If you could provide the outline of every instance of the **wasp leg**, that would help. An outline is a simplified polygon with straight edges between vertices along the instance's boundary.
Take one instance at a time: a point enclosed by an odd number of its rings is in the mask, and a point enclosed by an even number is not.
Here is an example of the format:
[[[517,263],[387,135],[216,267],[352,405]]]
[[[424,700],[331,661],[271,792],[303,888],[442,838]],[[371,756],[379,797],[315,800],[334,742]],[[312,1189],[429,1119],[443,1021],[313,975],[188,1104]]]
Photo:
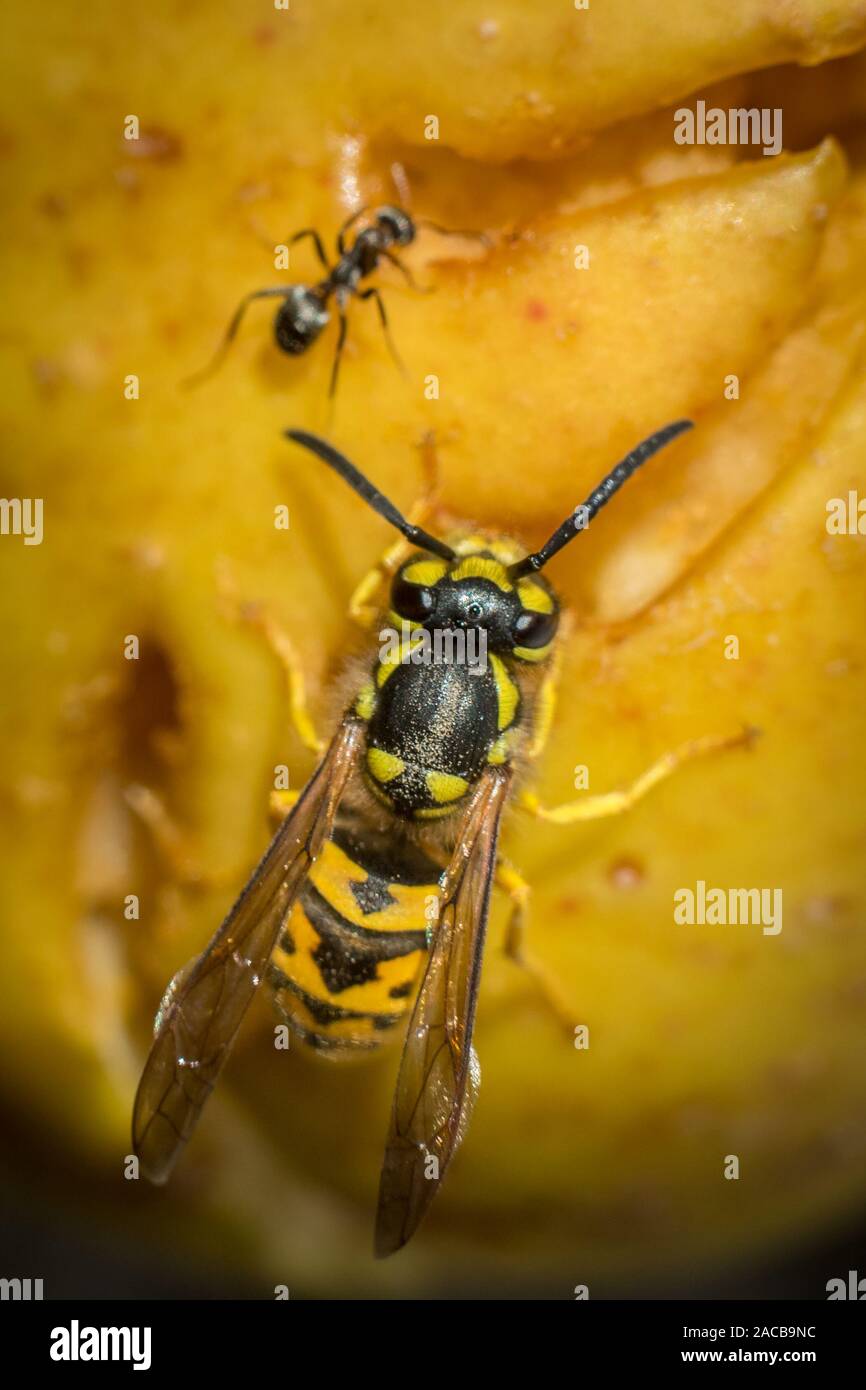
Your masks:
[[[511,899],[512,909],[507,926],[504,947],[505,955],[514,963],[527,972],[546,1007],[569,1036],[573,1036],[575,1024],[574,1012],[545,966],[527,951],[525,944],[527,928],[528,906],[531,894],[531,887],[512,865],[500,857],[496,871],[496,883]]]
[[[314,228],[306,228],[299,231],[290,237],[287,244],[291,246],[306,238],[310,238],[313,242],[318,257],[325,270],[330,272],[331,268],[326,255],[319,233]]]
[[[705,736],[688,741],[679,748],[663,755],[628,786],[617,790],[564,803],[552,808],[545,808],[534,793],[525,791],[517,796],[517,804],[541,820],[564,825],[621,814],[632,807],[655,786],[669,777],[680,767],[692,759],[735,747],[750,746],[759,732],[753,728],[745,727],[733,734]]]
[[[406,376],[406,370],[391,336],[385,307],[379,289],[374,286],[358,292],[357,297],[362,300],[374,299],[377,307],[387,346],[394,362],[402,375]]]
[[[283,667],[288,689],[290,718],[298,735],[305,747],[316,753],[322,752],[326,743],[318,736],[307,702],[306,684],[300,660],[289,636],[273,617],[258,603],[240,601],[233,582],[224,568],[218,572],[219,599],[224,613],[232,622],[248,624],[258,630]]]
[[[367,631],[380,615],[380,605],[376,600],[382,585],[392,576],[413,550],[413,546],[403,537],[389,547],[381,558],[362,579],[353,591],[349,605],[349,618]],[[420,449],[423,469],[425,477],[424,492],[408,514],[408,518],[413,525],[422,526],[436,506],[438,487],[438,468],[433,433],[427,431],[421,442]]]
[[[208,364],[202,369],[188,377],[181,384],[186,388],[197,385],[213,374],[222,363],[235,337],[245,312],[250,303],[259,298],[274,297],[288,298],[286,286],[267,288],[248,293],[240,302],[226,330],[222,341]]]

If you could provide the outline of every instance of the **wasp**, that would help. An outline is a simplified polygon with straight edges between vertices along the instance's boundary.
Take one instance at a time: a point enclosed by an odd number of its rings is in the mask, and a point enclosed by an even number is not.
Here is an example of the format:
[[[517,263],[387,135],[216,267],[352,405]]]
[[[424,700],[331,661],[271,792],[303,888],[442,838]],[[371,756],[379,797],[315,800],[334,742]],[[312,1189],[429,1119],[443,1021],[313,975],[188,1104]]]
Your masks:
[[[553,713],[560,603],[543,570],[650,457],[691,426],[682,419],[654,433],[623,459],[536,552],[527,554],[512,539],[464,530],[439,539],[405,516],[343,455],[318,436],[291,429],[286,436],[325,463],[402,536],[356,590],[352,611],[367,622],[384,611],[401,640],[361,658],[335,732],[301,795],[276,794],[284,816],[268,851],[203,953],[176,975],[164,995],[134,1106],[133,1141],[145,1177],[164,1183],[216,1083],[254,993],[266,985],[279,1015],[309,1047],[334,1059],[359,1055],[403,1034],[404,1040],[380,1182],[375,1247],[380,1257],[403,1247],[422,1220],[463,1137],[480,1081],[473,1034],[491,889],[497,879],[515,905],[506,945],[519,960],[528,886],[497,854],[501,818],[509,801],[560,825],[623,811],[687,758],[740,742],[744,735],[699,738],[661,759],[629,787],[546,810],[531,792],[515,790],[518,770],[540,754]],[[424,632],[475,633],[487,658],[481,663],[415,662],[411,655]],[[292,707],[298,730],[310,743],[313,725],[302,703]],[[391,581],[385,609],[376,594]]]
[[[386,308],[377,286],[360,287],[362,282],[374,273],[383,259],[398,268],[412,289],[427,293],[427,287],[418,285],[409,269],[400,259],[393,248],[406,248],[414,241],[420,226],[428,226],[444,235],[476,237],[487,245],[485,234],[449,230],[429,221],[417,222],[400,206],[384,205],[373,211],[371,222],[360,230],[349,247],[345,239],[352,226],[370,210],[363,206],[345,221],[336,238],[337,259],[330,263],[318,230],[304,227],[289,239],[288,246],[309,238],[326,275],[317,284],[270,287],[252,291],[241,300],[210,364],[186,383],[192,385],[211,375],[218,368],[233,342],[248,306],[260,298],[278,298],[282,300],[273,319],[273,333],[277,346],[291,357],[306,353],[332,319],[328,302],[334,300],[340,321],[328,392],[329,399],[335,395],[348,326],[347,307],[351,298],[375,301],[387,347],[400,371],[403,365],[391,339]]]

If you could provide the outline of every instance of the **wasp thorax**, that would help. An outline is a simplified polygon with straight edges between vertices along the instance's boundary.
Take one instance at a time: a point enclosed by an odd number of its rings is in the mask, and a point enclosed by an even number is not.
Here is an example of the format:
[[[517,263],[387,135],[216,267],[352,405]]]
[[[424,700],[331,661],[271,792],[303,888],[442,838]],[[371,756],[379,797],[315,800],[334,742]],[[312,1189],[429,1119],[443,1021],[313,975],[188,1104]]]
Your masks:
[[[488,650],[530,661],[543,660],[557,631],[559,612],[557,601],[546,581],[537,575],[510,582],[505,565],[489,552],[481,551],[450,562],[434,557],[416,555],[399,570],[392,581],[391,607],[395,616],[431,631],[452,629],[483,632]]]

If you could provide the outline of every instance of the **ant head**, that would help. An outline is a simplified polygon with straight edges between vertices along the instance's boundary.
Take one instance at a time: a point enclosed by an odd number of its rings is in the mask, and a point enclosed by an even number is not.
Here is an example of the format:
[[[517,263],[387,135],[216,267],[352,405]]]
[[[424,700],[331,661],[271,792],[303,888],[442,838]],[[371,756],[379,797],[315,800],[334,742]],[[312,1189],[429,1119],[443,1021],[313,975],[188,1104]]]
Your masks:
[[[414,240],[416,233],[415,225],[411,217],[404,210],[395,206],[387,205],[377,209],[376,218],[378,225],[388,230],[396,244],[402,246],[407,246]]]
[[[316,291],[303,286],[294,286],[288,290],[285,300],[278,310],[274,322],[274,334],[279,347],[290,355],[301,355],[317,338],[329,321],[330,316],[322,301],[321,297]]]

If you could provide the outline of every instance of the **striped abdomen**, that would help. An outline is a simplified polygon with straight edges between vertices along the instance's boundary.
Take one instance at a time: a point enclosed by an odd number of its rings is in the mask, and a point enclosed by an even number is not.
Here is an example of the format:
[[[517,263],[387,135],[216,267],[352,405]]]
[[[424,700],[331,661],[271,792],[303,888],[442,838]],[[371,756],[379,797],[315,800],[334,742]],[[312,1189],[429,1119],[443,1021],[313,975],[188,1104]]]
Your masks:
[[[316,1048],[335,1052],[376,1048],[411,1008],[427,952],[427,922],[435,923],[440,868],[413,846],[370,834],[354,821],[339,821],[307,879],[271,959],[268,978],[279,1011],[304,1041]]]

